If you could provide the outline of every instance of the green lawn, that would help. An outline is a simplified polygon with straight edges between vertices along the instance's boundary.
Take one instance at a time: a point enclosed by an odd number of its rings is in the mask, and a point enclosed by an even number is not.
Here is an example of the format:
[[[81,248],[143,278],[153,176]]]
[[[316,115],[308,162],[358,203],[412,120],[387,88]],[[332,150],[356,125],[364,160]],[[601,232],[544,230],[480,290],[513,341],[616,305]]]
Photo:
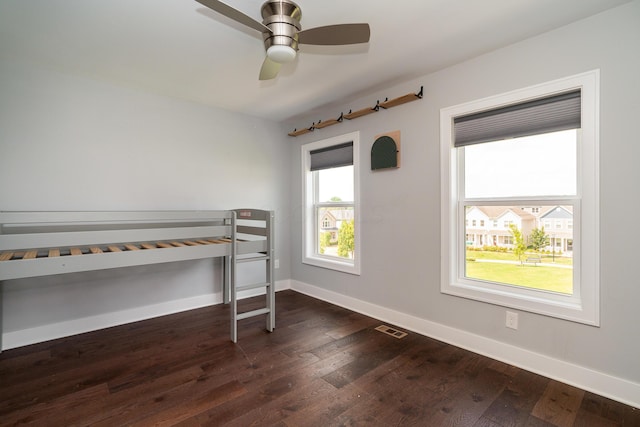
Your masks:
[[[521,265],[517,263],[511,264],[506,263],[478,262],[467,260],[466,265],[466,277],[508,284],[568,294],[572,294],[573,280],[572,269],[529,264]],[[468,258],[487,260],[518,261],[514,254],[477,251],[468,251]],[[550,258],[543,257],[543,262],[551,262]],[[563,259],[563,264],[570,263],[571,259]]]
[[[468,260],[469,258],[476,259],[488,259],[503,260],[518,261],[518,258],[511,252],[502,252],[478,251],[466,250],[466,256]],[[561,265],[572,265],[572,258],[568,257],[562,257],[556,254],[555,257],[550,254],[540,254],[532,252],[527,252],[523,257],[525,258],[530,255],[539,255],[544,263],[553,263]]]

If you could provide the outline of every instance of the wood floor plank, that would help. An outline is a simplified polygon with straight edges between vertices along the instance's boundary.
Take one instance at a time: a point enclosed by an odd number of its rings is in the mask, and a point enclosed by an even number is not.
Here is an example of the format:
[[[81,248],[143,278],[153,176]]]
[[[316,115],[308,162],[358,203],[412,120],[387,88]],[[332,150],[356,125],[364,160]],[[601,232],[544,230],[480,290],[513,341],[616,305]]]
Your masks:
[[[142,418],[131,424],[133,426],[170,426],[202,413],[227,401],[233,400],[246,393],[246,389],[236,381],[224,384],[214,388],[209,388],[205,379],[199,379],[184,387],[172,389],[170,393],[165,393],[161,396],[155,398],[146,417]],[[122,425],[129,422],[129,417],[110,419],[105,426]]]
[[[538,401],[532,411],[532,415],[559,427],[569,427],[573,426],[575,420],[584,395],[584,391],[568,385],[554,381],[550,381],[542,396]]]
[[[80,408],[85,408],[91,404],[94,411],[99,410],[94,404],[109,395],[105,384],[100,384],[89,388],[63,395],[48,402],[40,403],[36,402],[31,406],[1,416],[1,421],[3,425],[18,425],[31,423],[45,425],[69,425],[69,419],[74,416],[75,411]]]
[[[2,252],[4,253],[0,253],[0,261],[7,261],[12,259],[14,255],[14,253],[12,252]]]
[[[544,392],[550,380],[547,378],[522,370],[518,370],[514,376],[510,377],[510,381],[502,392],[485,412],[483,418],[488,421],[507,427],[514,427],[525,424],[530,417],[531,411]],[[495,368],[496,364],[492,363],[490,368]]]
[[[94,425],[98,423],[102,423],[109,424],[114,417],[121,417],[125,414],[138,414],[138,408],[144,401],[138,396],[158,396],[158,392],[163,393],[163,392],[196,380],[203,375],[203,370],[196,366],[191,366],[186,369],[167,374],[140,384],[138,386],[115,392],[110,391],[110,395],[102,400],[100,411],[78,414],[86,425]]]
[[[270,334],[264,330],[264,317],[240,321],[238,344],[229,342],[229,306],[217,305],[0,352],[0,425],[112,425],[243,426],[449,426],[504,427],[613,426],[640,425],[640,410],[414,333],[400,340],[374,330],[381,322],[293,291],[282,291],[277,294],[276,330]],[[263,303],[264,296],[239,301],[243,308],[252,309]]]

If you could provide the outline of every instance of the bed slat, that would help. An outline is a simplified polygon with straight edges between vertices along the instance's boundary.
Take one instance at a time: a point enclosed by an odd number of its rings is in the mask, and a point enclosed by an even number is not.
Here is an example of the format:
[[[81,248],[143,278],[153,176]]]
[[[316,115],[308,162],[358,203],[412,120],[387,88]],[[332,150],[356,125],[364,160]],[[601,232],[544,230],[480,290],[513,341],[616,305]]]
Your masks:
[[[35,250],[30,250],[32,251],[27,251],[23,257],[23,259],[33,259],[37,258],[37,253],[39,253]]]
[[[60,250],[57,248],[51,248],[53,249],[49,249],[48,253],[48,257],[59,257],[60,255]]]

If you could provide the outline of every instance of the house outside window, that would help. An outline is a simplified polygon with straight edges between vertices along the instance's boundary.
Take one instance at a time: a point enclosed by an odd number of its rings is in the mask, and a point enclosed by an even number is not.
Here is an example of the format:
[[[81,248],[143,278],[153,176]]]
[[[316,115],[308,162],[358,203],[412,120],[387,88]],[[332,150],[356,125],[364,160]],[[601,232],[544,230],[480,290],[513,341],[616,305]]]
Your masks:
[[[303,211],[303,263],[353,274],[360,274],[359,175],[358,157],[359,153],[359,132],[349,134],[310,143],[302,146],[303,199],[305,203]]]
[[[594,71],[575,76],[448,108],[441,109],[442,231],[442,292],[592,325],[599,325],[598,152],[598,72]],[[486,231],[484,239],[507,247],[501,257],[473,252],[487,249],[466,244],[461,237],[466,233],[465,218],[481,210],[495,224],[499,219],[504,228]],[[499,273],[498,268],[509,267],[506,274]],[[543,260],[530,264],[527,259]]]

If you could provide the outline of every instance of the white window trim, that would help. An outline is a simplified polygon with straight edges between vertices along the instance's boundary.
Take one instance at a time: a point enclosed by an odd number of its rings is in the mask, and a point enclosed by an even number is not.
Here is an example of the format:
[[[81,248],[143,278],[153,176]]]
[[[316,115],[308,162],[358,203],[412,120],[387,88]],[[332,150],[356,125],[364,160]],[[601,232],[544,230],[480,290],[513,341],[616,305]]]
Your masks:
[[[350,133],[306,144],[301,147],[302,161],[303,193],[302,198],[304,205],[303,210],[302,229],[302,263],[357,275],[361,273],[361,248],[360,205],[359,132]],[[313,174],[310,170],[310,152],[315,150],[353,141],[354,204],[354,236],[355,244],[353,260],[341,260],[334,257],[323,256],[316,253],[315,231],[316,221],[313,206],[314,183]]]
[[[600,325],[599,294],[600,277],[599,263],[599,69],[589,72],[507,93],[442,109],[440,116],[441,146],[441,248],[441,292],[453,295],[596,326]],[[574,295],[565,297],[547,292],[500,285],[491,286],[486,282],[464,278],[464,216],[459,213],[459,193],[458,170],[462,165],[453,144],[453,117],[486,110],[577,88],[582,89],[582,128],[579,132],[578,157],[578,200],[574,200],[574,231],[580,231],[574,235],[574,253],[579,255],[574,261]],[[511,203],[503,201],[496,199],[496,204]],[[550,202],[547,197],[541,204]]]

